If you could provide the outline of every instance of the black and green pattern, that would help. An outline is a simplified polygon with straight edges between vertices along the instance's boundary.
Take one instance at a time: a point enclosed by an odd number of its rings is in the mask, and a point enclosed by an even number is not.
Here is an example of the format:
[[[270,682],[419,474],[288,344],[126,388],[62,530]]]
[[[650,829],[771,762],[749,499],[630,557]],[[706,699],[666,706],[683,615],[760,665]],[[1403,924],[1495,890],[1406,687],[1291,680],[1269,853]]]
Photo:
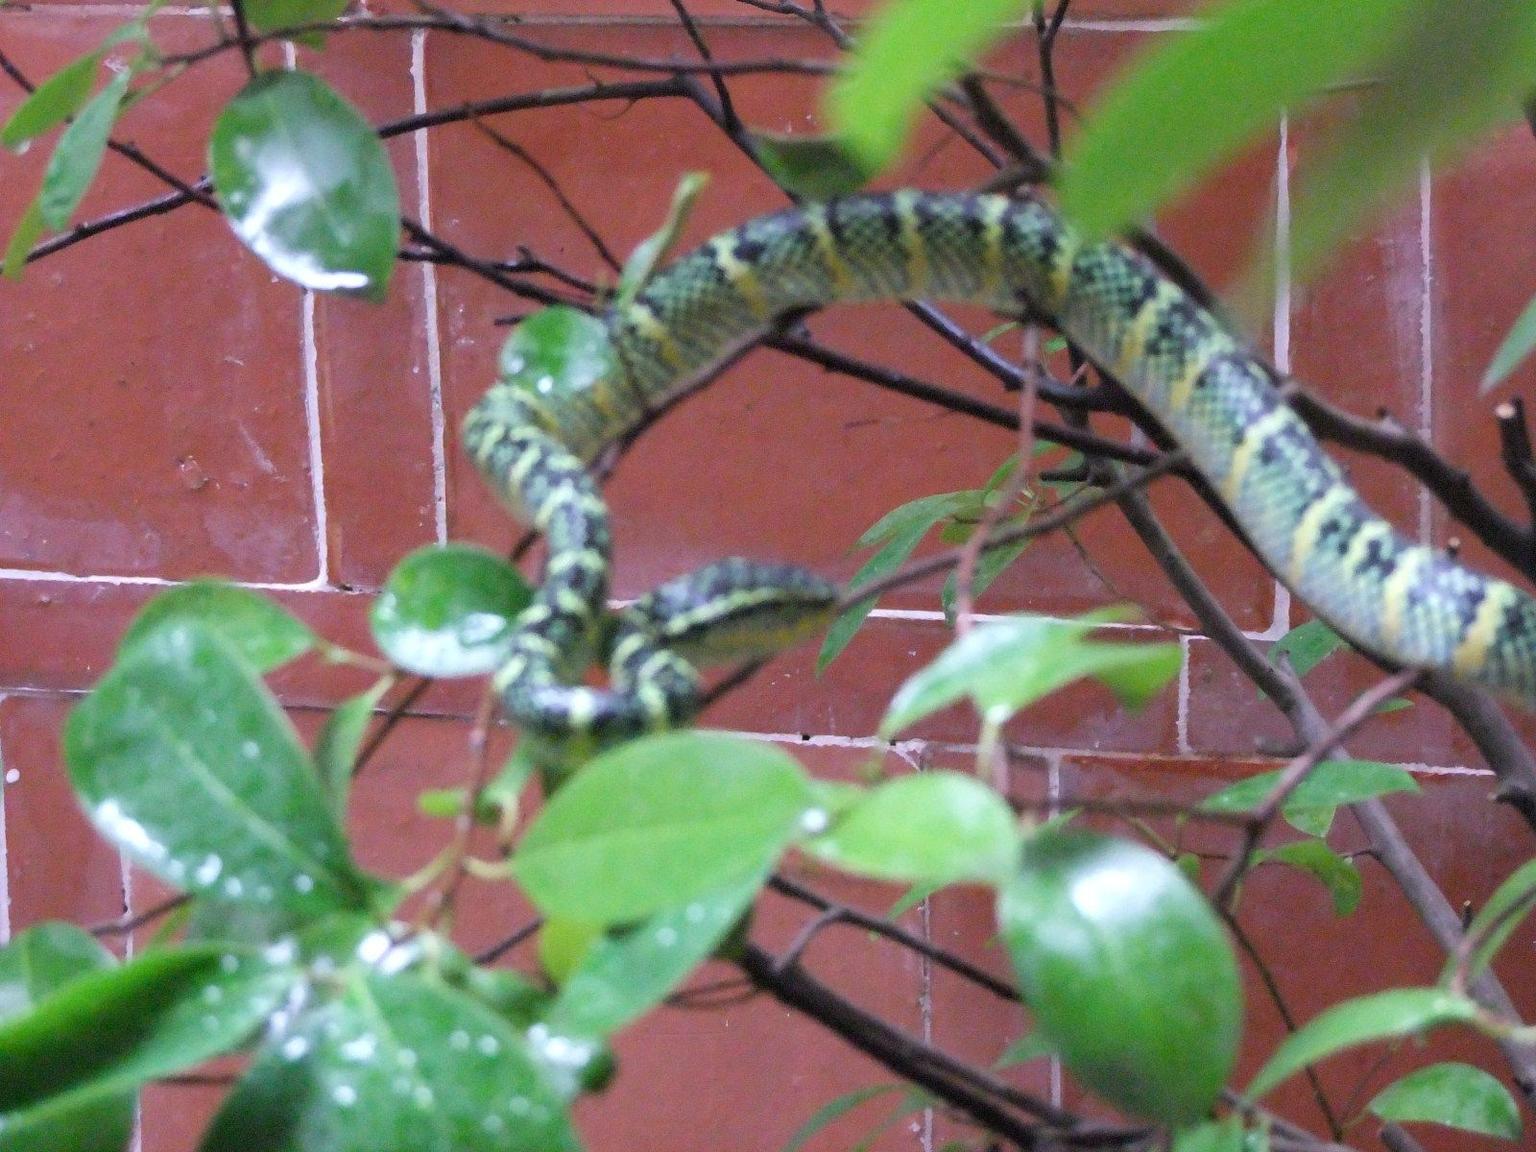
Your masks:
[[[618,366],[613,378],[572,396],[550,396],[517,377],[495,385],[464,426],[468,449],[506,502],[547,538],[551,560],[545,582],[522,619],[517,649],[497,681],[514,720],[555,740],[574,735],[597,740],[677,723],[695,707],[696,679],[675,645],[687,632],[706,656],[723,657],[737,640],[756,650],[796,638],[826,618],[831,588],[795,570],[763,569],[735,560],[672,583],[624,618],[618,640],[610,640],[614,687],[603,692],[569,686],[589,661],[607,586],[609,536],[606,512],[583,464],[700,372],[787,312],[841,301],[929,298],[979,303],[1005,314],[1029,313],[1054,324],[1133,395],[1187,452],[1273,573],[1340,633],[1390,664],[1437,669],[1529,704],[1536,704],[1536,600],[1506,582],[1483,576],[1403,536],[1366,506],[1274,386],[1263,365],[1212,317],[1141,255],[1116,242],[1085,245],[1045,204],[1032,199],[903,191],[857,196],[760,217],[715,238],[661,270],[632,303],[605,315]]]

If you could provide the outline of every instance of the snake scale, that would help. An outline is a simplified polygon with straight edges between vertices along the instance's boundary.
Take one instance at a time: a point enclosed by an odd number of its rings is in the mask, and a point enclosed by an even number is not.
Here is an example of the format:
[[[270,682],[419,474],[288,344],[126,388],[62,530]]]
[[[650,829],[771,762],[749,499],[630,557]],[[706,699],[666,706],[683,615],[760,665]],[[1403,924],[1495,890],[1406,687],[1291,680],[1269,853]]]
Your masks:
[[[730,560],[665,585],[629,611],[607,643],[613,685],[605,690],[576,684],[593,654],[607,587],[610,539],[606,512],[586,466],[604,446],[631,430],[681,386],[790,311],[848,301],[936,299],[982,304],[1002,314],[1038,316],[1057,328],[1136,399],[1181,448],[1225,505],[1270,570],[1340,634],[1389,664],[1439,669],[1528,705],[1536,705],[1536,600],[1508,583],[1479,574],[1440,552],[1407,539],[1367,507],[1282,397],[1262,363],[1148,259],[1119,242],[1087,243],[1039,199],[901,191],[845,197],[762,216],[717,236],[660,270],[630,303],[613,306],[602,318],[616,365],[608,377],[565,393],[514,362],[465,420],[465,445],[504,503],[547,538],[546,578],[518,622],[511,655],[495,678],[505,709],[525,731],[551,741],[603,742],[684,721],[696,706],[697,680],[688,658],[690,640],[707,651],[770,651],[824,624],[833,600],[833,588],[801,570]]]

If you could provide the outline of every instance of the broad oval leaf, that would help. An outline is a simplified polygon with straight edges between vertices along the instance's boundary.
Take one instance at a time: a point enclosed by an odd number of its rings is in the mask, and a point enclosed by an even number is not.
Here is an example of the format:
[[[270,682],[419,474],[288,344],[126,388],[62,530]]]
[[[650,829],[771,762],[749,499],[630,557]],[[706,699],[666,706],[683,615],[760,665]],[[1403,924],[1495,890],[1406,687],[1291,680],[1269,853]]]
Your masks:
[[[121,652],[155,629],[170,621],[194,620],[220,635],[261,672],[271,671],[314,648],[316,639],[312,631],[289,612],[262,594],[218,580],[200,580],[162,592],[149,602],[131,622],[119,645]]]
[[[1025,841],[1018,871],[999,892],[998,918],[1024,997],[1043,1035],[1056,1045],[1069,1071],[1085,1086],[1127,1113],[1172,1124],[1190,1123],[1204,1116],[1218,1096],[1234,1064],[1242,1023],[1241,987],[1236,964],[1220,924],[1204,897],[1169,860],[1138,844],[1081,832],[1044,830]]]
[[[36,137],[62,123],[78,111],[91,94],[100,66],[102,53],[95,51],[74,60],[46,79],[18,106],[0,130],[0,146],[20,152]]]
[[[827,90],[826,110],[832,125],[859,167],[869,173],[878,172],[897,157],[926,98],[959,73],[1006,30],[1007,24],[1027,11],[1027,0],[971,0],[959,5],[950,0],[893,0],[877,8],[861,31],[846,68]]]
[[[1065,621],[1036,616],[1015,616],[978,625],[945,649],[934,661],[907,680],[895,695],[879,730],[886,740],[923,717],[968,696],[990,726],[1003,723],[1017,711],[1079,678],[1093,677],[1109,688],[1126,707],[1139,707],[1157,693],[1179,671],[1181,656],[1177,644],[1125,644],[1090,640],[1086,634],[1119,614],[1115,609]]]
[[[643,738],[600,755],[575,774],[554,796],[519,845],[513,860],[514,872],[532,900],[546,915],[603,924],[637,921],[663,909],[687,905],[713,891],[762,875],[803,825],[827,820],[813,805],[814,794],[803,771],[791,756],[771,745],[717,733],[677,732]]]
[[[156,628],[128,649],[112,670],[69,716],[65,736],[66,759],[75,789],[100,832],[145,867],[173,885],[231,903],[248,903],[303,919],[368,905],[371,885],[354,867],[317,775],[294,731],[257,673],[223,638],[190,619]]]
[[[498,380],[510,386],[530,393],[538,402],[548,404],[551,397],[585,397],[600,411],[612,403],[605,394],[620,372],[606,324],[596,317],[569,306],[554,306],[537,311],[520,322],[504,343],[498,357]],[[606,433],[596,436],[591,443],[577,443],[568,436],[566,442],[576,453],[586,455],[596,451],[606,441]]]
[[[1000,881],[1012,872],[1019,840],[1013,811],[996,791],[973,777],[954,772],[925,772],[896,778],[877,787],[839,816],[827,832],[802,843],[803,850],[844,870],[883,879],[912,882]]]
[[[1497,1078],[1482,1069],[1464,1063],[1448,1062],[1422,1068],[1400,1079],[1382,1091],[1368,1104],[1366,1109],[1385,1121],[1400,1123],[1429,1122],[1509,1140],[1518,1140],[1522,1133],[1522,1124],[1517,1105],[1509,1092]]]
[[[258,74],[219,114],[209,144],[209,170],[224,212],[237,236],[277,273],[311,290],[361,293],[377,301],[384,297],[395,258],[400,209],[395,177],[382,143],[362,115],[316,76],[300,71],[281,71]]]
[[[417,674],[445,678],[483,675],[495,669],[505,658],[516,617],[531,600],[531,588],[508,562],[485,550],[464,544],[428,545],[409,554],[393,569],[371,612],[370,621],[376,644],[394,663]]]
[[[1061,207],[1091,238],[1110,235],[1148,217],[1259,133],[1272,129],[1283,115],[1372,60],[1418,9],[1417,0],[1355,0],[1344,17],[1336,0],[1234,0],[1214,7],[1193,31],[1156,39],[1130,73],[1110,87],[1067,154],[1060,183]]]
[[[1335,808],[1388,794],[1419,791],[1419,786],[1410,772],[1395,765],[1359,760],[1331,760],[1318,763],[1290,795],[1281,810],[1287,821],[1309,835],[1323,837],[1330,830]],[[1202,801],[1201,807],[1207,811],[1228,812],[1250,811],[1261,805],[1273,790],[1282,773],[1278,770],[1256,774],[1221,790]]]
[[[1347,645],[1346,640],[1321,620],[1314,618],[1294,627],[1273,644],[1267,654],[1268,661],[1278,664],[1282,657],[1297,677],[1304,677],[1331,654]]]
[[[195,1065],[238,1046],[281,1004],[298,976],[294,969],[252,953],[208,945],[195,945],[149,953],[119,968],[94,972],[66,984],[26,1013],[0,1024],[0,1114],[7,1118],[37,1106],[55,1113],[76,1101],[98,1103],[102,1093],[130,1091],[145,1082]]]
[[[1476,1004],[1465,997],[1437,988],[1399,988],[1346,1001],[1326,1010],[1290,1036],[1278,1048],[1244,1094],[1255,1101],[1301,1069],[1342,1050],[1370,1042],[1420,1034],[1445,1024],[1474,1022],[1480,1012]]]
[[[573,971],[564,978],[560,993],[544,1021],[551,1033],[599,1038],[611,1035],[659,1003],[700,963],[707,958],[752,904],[762,880],[754,878],[706,894],[679,907],[664,910],[635,926],[617,929],[591,942]]]
[[[98,172],[110,134],[128,90],[132,73],[123,70],[87,103],[58,139],[46,170],[37,202],[42,221],[49,227],[59,231],[65,228]]]
[[[1245,1138],[1241,1117],[1229,1116],[1217,1121],[1211,1121],[1180,1130],[1174,1136],[1171,1152],[1245,1152]]]
[[[547,1081],[522,1037],[507,1021],[469,995],[412,973],[349,972],[334,997],[305,1010],[283,1031],[272,1036],[227,1100],[204,1139],[200,1152],[471,1152],[574,1152],[579,1146],[559,1095]]]

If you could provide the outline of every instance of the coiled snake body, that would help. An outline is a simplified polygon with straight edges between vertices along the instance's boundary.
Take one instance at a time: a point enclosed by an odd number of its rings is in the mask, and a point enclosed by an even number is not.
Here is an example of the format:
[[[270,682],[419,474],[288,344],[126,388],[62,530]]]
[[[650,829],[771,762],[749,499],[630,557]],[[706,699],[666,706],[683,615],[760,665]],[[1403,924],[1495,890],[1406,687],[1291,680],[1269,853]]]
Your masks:
[[[787,312],[836,302],[930,298],[982,304],[1003,314],[1029,313],[1054,325],[1151,413],[1217,493],[1271,571],[1341,634],[1389,664],[1438,669],[1531,705],[1536,703],[1536,600],[1405,537],[1367,507],[1278,392],[1265,368],[1207,312],[1141,255],[1116,242],[1084,245],[1050,208],[1035,199],[900,191],[850,197],[760,217],[714,238],[661,270],[632,302],[604,315],[614,370],[584,388],[551,395],[547,378],[514,363],[465,421],[466,448],[506,503],[546,537],[549,555],[544,583],[520,620],[512,654],[496,679],[507,711],[526,731],[554,741],[610,739],[681,722],[695,705],[696,679],[682,649],[719,627],[765,652],[822,624],[833,600],[832,588],[800,570],[729,561],[662,587],[631,611],[609,643],[612,689],[572,687],[590,657],[607,585],[609,539],[606,512],[584,465],[604,446],[634,427],[673,391]]]

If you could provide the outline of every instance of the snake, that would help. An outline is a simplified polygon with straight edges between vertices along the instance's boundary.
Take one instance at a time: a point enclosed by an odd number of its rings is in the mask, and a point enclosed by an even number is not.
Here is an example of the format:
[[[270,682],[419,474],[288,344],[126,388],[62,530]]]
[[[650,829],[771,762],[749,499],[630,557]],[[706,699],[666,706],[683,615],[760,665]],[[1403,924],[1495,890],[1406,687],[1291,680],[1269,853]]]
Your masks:
[[[1056,329],[1150,416],[1203,479],[1272,574],[1341,636],[1386,665],[1437,671],[1536,708],[1536,599],[1508,582],[1477,572],[1447,553],[1411,540],[1370,509],[1287,401],[1273,373],[1240,339],[1147,256],[1120,240],[1087,241],[1041,196],[932,192],[905,189],[812,202],[748,220],[660,268],[633,298],[612,302],[599,318],[610,356],[602,373],[569,388],[529,365],[511,363],[467,417],[463,428],[466,450],[506,506],[546,538],[545,578],[517,623],[508,657],[493,678],[510,719],[545,740],[596,746],[685,722],[697,706],[699,682],[686,650],[691,642],[713,657],[728,656],[735,642],[760,653],[794,642],[826,623],[835,603],[835,588],[801,569],[731,560],[670,581],[636,605],[601,639],[611,549],[609,518],[588,467],[605,446],[632,431],[710,368],[796,311],[852,302],[934,300],[982,305],[1004,316],[1027,316]],[[573,682],[600,647],[610,654],[611,684],[605,689]]]

